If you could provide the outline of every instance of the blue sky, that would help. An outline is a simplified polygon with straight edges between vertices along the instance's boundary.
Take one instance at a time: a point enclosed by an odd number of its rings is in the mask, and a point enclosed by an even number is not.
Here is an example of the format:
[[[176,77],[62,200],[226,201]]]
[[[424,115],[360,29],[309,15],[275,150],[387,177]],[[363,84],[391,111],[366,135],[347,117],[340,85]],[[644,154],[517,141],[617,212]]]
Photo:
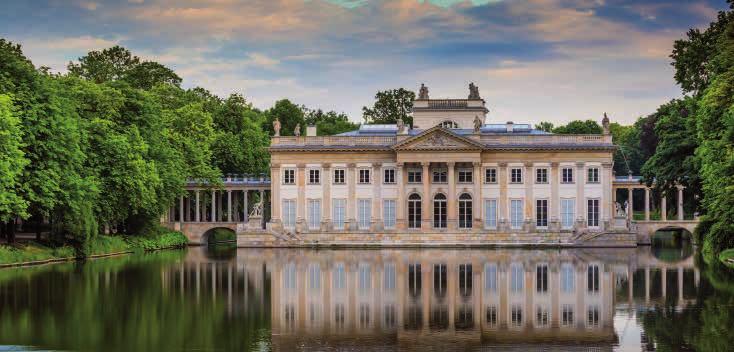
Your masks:
[[[681,94],[673,79],[669,56],[673,42],[692,27],[706,27],[726,5],[725,0],[661,1],[657,0],[526,0],[399,0],[391,1],[345,0],[36,0],[5,2],[0,17],[0,36],[22,44],[27,55],[36,63],[64,73],[66,63],[88,52],[120,43],[138,55],[170,66],[183,77],[185,87],[202,86],[224,97],[234,91],[242,94],[257,107],[267,108],[277,99],[288,98],[301,105],[345,112],[355,121],[361,121],[361,106],[371,104],[375,91],[400,87],[416,90],[422,82],[428,86],[432,97],[466,97],[468,82],[476,82],[490,109],[487,122],[509,121],[534,123],[545,120],[560,123],[575,119],[600,119],[604,111],[615,121],[630,123],[638,116],[651,113],[662,103]]]

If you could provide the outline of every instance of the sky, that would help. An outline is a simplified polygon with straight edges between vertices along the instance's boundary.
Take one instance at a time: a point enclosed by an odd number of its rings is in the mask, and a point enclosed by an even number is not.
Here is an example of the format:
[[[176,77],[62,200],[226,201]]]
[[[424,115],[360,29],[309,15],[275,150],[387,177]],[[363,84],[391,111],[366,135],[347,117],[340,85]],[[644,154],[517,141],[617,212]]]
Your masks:
[[[654,112],[659,105],[682,94],[675,82],[669,56],[674,41],[683,37],[689,28],[704,28],[727,6],[724,0],[664,1],[652,0],[402,0],[386,1],[352,0],[6,0],[0,13],[0,36],[22,45],[27,56],[36,64],[63,73],[67,63],[91,51],[120,44],[144,59],[156,61],[173,68],[183,79],[184,87],[201,86],[221,96],[239,92],[256,107],[266,109],[282,97],[313,108],[347,113],[353,121],[362,121],[361,107],[372,104],[376,91],[402,87],[416,91],[422,82],[428,86],[431,98],[466,98],[470,81],[477,85],[490,110],[487,123],[549,121],[559,124],[576,119],[600,119],[606,111],[612,120],[629,125],[638,117]]]

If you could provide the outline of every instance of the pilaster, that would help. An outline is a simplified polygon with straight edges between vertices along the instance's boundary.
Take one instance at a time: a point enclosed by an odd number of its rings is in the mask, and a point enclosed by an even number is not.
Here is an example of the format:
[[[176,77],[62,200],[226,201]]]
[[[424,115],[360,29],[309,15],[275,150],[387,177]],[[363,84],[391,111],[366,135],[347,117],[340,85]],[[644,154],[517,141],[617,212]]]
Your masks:
[[[473,207],[473,227],[476,231],[483,227],[482,220],[483,216],[481,212],[482,206],[482,190],[481,183],[482,185],[481,172],[481,162],[473,162],[473,171],[472,178],[474,185],[474,198],[472,203]]]
[[[447,162],[447,179],[448,183],[447,208],[447,226],[449,230],[453,230],[457,229],[458,225],[457,221],[458,217],[458,213],[456,205],[456,192],[455,162]]]
[[[499,205],[499,215],[498,232],[507,231],[509,227],[509,218],[508,213],[509,209],[508,196],[508,181],[507,166],[508,166],[506,162],[500,162],[499,165],[499,186],[500,190]]]
[[[431,226],[430,216],[431,212],[431,206],[430,181],[429,177],[430,169],[430,162],[421,162],[422,168],[422,179],[423,189],[421,223],[421,229],[424,230],[429,229]]]
[[[382,209],[382,202],[381,189],[380,187],[384,178],[382,171],[382,163],[372,163],[374,173],[373,182],[372,212],[371,227],[372,231],[382,231],[384,227],[383,225],[381,209]]]
[[[331,213],[331,179],[332,175],[331,168],[331,164],[325,162],[322,166],[322,174],[321,178],[322,186],[322,210],[321,212],[322,214],[321,231],[332,231]]]
[[[297,194],[296,217],[296,228],[297,232],[302,232],[307,231],[308,227],[305,220],[305,216],[306,202],[305,191],[306,167],[304,163],[297,164],[296,178],[296,182],[298,191]]]
[[[406,222],[405,209],[407,201],[405,197],[404,170],[404,163],[398,163],[396,173],[396,182],[398,189],[398,194],[396,202],[396,222],[395,226],[397,230],[406,230]]]
[[[355,217],[356,207],[356,183],[357,185],[356,165],[355,163],[351,163],[347,165],[347,174],[348,196],[346,202],[346,218],[345,229],[351,231],[356,230],[357,228],[356,215]]]
[[[585,213],[586,201],[584,189],[585,178],[583,177],[585,164],[584,162],[577,162],[576,165],[575,180],[577,188],[576,207],[577,207],[576,212],[577,216],[576,227],[586,228]]]
[[[550,205],[549,214],[550,219],[549,228],[552,231],[560,231],[560,209],[559,180],[559,162],[552,162],[551,165],[550,175],[551,193]]]
[[[533,173],[533,162],[525,162],[524,165],[524,176],[523,178],[525,189],[524,216],[525,230],[529,232],[534,231],[535,225],[534,218],[535,220],[535,214],[532,213],[535,207],[535,201],[533,191],[533,185],[535,181],[535,176]]]

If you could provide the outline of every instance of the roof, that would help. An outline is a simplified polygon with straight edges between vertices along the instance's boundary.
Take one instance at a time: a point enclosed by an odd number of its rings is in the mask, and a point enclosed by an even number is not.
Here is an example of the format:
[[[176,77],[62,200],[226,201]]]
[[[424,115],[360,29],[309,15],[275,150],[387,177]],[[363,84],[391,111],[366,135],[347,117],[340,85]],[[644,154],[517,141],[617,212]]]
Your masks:
[[[484,124],[480,130],[480,134],[484,135],[501,134],[519,134],[546,135],[551,133],[532,128],[530,124],[513,124],[513,131],[508,133],[506,124]],[[337,134],[337,136],[374,136],[397,135],[398,131],[397,125],[393,124],[377,124],[373,125],[363,125],[357,130]],[[474,134],[474,129],[449,129],[452,133],[459,135],[467,135]],[[423,133],[426,129],[408,129],[408,135],[413,136]]]

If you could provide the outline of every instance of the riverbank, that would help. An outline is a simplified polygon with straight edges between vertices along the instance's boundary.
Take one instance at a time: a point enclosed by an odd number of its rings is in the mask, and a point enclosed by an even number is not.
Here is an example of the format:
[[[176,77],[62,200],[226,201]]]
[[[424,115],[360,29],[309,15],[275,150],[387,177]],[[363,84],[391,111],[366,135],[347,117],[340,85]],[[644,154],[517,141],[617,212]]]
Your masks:
[[[51,247],[34,241],[10,246],[6,245],[0,245],[0,267],[42,264],[53,262],[72,260],[129,253],[141,251],[151,251],[172,248],[181,248],[187,245],[188,241],[182,233],[174,231],[167,231],[149,235],[133,236],[120,235],[115,236],[100,235],[77,247],[66,245],[59,247]]]

